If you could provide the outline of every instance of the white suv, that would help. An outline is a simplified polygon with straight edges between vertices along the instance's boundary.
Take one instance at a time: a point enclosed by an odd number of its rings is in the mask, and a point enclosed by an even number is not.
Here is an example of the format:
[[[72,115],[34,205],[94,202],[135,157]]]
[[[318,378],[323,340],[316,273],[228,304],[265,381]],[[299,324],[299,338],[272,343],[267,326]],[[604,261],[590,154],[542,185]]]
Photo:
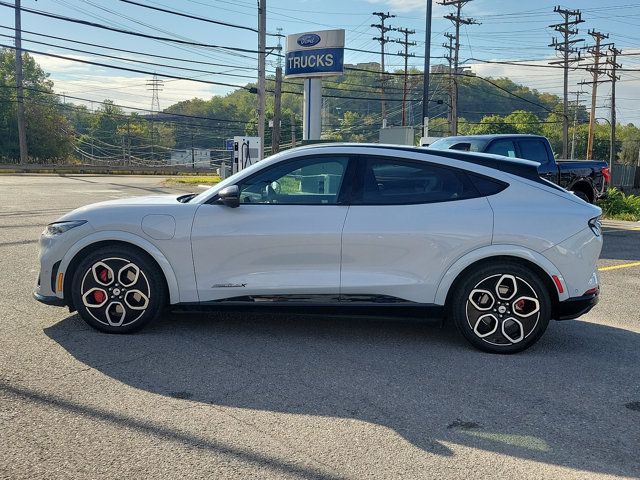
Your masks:
[[[536,163],[488,155],[379,145],[331,144],[292,149],[253,165],[199,195],[141,197],[99,203],[77,209],[46,228],[41,239],[41,269],[35,297],[44,303],[68,306],[93,327],[109,333],[136,331],[157,316],[164,307],[287,309],[336,313],[415,314],[450,318],[473,345],[489,352],[513,353],[533,345],[544,332],[550,319],[576,318],[596,305],[599,291],[596,264],[602,245],[599,217],[602,211],[538,176]]]

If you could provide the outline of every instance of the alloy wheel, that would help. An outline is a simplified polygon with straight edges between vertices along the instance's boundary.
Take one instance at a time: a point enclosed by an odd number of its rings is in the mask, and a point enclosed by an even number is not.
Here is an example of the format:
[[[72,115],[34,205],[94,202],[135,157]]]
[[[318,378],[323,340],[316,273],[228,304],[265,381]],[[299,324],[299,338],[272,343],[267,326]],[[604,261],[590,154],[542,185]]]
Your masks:
[[[124,258],[106,258],[96,262],[86,271],[81,283],[81,295],[82,301],[87,311],[94,319],[102,324],[114,327],[121,327],[131,324],[143,316],[149,306],[151,297],[151,289],[147,278],[144,272],[138,265]]]
[[[521,342],[533,332],[540,318],[540,302],[537,294],[530,284],[518,276],[507,274],[497,274],[488,277],[480,281],[471,291],[466,302],[466,319],[475,336],[483,341],[493,345],[502,346],[517,344]]]

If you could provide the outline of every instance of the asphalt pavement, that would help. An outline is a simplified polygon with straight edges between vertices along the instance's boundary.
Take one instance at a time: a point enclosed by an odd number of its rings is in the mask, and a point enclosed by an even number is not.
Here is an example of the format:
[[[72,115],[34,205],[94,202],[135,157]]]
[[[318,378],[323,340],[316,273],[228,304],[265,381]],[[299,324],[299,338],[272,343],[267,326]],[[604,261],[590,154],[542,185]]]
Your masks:
[[[169,192],[159,177],[0,175],[0,478],[155,478],[466,479],[484,478],[533,479],[640,478],[640,223],[614,222],[605,224],[605,244],[600,263],[602,287],[601,303],[580,321],[552,322],[541,341],[523,354],[508,356],[489,355],[470,348],[451,326],[406,320],[354,319],[294,315],[222,314],[168,314],[139,334],[122,336],[97,333],[65,309],[43,306],[30,298],[37,273],[37,239],[44,226],[72,208],[105,199]]]

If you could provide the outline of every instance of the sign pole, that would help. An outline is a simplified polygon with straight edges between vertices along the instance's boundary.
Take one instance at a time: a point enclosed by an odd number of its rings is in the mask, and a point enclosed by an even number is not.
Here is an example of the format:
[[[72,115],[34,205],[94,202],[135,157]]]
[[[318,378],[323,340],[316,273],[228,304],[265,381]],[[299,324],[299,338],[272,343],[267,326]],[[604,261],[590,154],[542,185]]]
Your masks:
[[[322,83],[321,78],[307,78],[304,82],[304,94],[303,117],[303,140],[319,140],[321,137],[321,131],[322,127],[321,122],[322,98]]]

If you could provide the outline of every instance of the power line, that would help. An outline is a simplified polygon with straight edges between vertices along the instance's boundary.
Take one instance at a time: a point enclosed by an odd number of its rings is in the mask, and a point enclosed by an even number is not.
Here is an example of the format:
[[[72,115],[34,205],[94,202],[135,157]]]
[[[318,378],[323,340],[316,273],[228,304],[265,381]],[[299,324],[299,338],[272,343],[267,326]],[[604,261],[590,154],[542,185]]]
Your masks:
[[[154,54],[143,52],[112,47],[106,47],[100,44],[85,42],[73,39],[45,34],[22,29],[20,32],[43,37],[74,43],[81,45],[91,46],[120,52],[170,60],[186,62],[214,66],[227,67],[236,69],[253,70],[257,69],[254,67],[242,66],[202,61]],[[14,27],[11,27],[0,25],[0,28],[15,31]],[[25,40],[24,41],[35,43],[42,43],[32,40]],[[58,46],[61,48],[68,48],[66,47]],[[53,47],[57,45],[49,45]]]
[[[172,10],[167,9],[144,4],[130,0],[120,0],[121,2],[134,5],[145,8],[187,18],[198,20],[204,22],[250,31],[255,33],[259,33],[257,29],[251,27],[240,25],[230,23],[197,16]]]
[[[20,10],[34,14],[68,22],[75,23],[128,35],[157,40],[176,43],[193,46],[201,47],[222,49],[236,52],[253,53],[260,53],[260,51],[236,47],[232,47],[191,41],[153,35],[122,29],[88,21],[42,11],[21,6]],[[15,9],[14,5],[0,0],[0,6]]]
[[[75,62],[119,70],[127,71],[135,73],[139,73],[147,75],[152,75],[157,74],[158,76],[180,80],[187,80],[202,83],[242,89],[255,93],[253,88],[239,85],[200,79],[172,75],[164,73],[160,73],[120,66],[115,66],[103,63],[69,57],[46,52],[23,48],[22,51],[43,55]],[[7,48],[15,50],[16,47],[8,45],[0,45],[0,48]]]

